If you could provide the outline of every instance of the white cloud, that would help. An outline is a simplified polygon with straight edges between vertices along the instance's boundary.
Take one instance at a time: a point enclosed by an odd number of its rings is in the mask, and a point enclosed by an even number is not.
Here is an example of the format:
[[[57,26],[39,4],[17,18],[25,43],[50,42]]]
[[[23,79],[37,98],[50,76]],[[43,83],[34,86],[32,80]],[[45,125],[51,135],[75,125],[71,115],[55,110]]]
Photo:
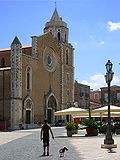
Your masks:
[[[103,41],[102,41],[97,44],[101,46],[102,44],[103,46],[105,42]]]
[[[103,74],[95,74],[97,75],[92,75],[89,80],[89,81],[84,80],[79,83],[81,83],[87,85],[89,85],[91,89],[96,90],[101,88],[102,87],[107,87],[107,85],[105,81],[105,78]],[[116,76],[114,75],[113,79],[111,83],[111,85],[120,85],[120,79]]]
[[[76,45],[79,43],[75,42],[73,43]]]
[[[112,83],[115,85],[116,84],[120,85],[120,81],[119,77],[114,75]]]
[[[106,24],[108,24],[108,30],[111,32],[115,30],[116,30],[120,29],[120,22],[116,22],[116,23],[110,21]]]
[[[105,42],[101,40],[98,40],[98,38],[94,36],[90,35],[89,38],[90,40],[93,44],[101,46],[104,45]]]

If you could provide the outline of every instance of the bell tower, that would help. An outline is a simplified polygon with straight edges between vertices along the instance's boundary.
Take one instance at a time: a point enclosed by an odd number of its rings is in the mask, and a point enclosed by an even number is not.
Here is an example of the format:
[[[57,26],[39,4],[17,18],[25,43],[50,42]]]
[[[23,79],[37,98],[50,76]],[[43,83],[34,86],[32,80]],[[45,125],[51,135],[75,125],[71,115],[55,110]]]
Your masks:
[[[74,63],[73,64],[74,58],[74,50],[73,46],[69,43],[68,38],[69,30],[67,26],[67,23],[63,21],[61,17],[59,15],[57,11],[56,6],[52,16],[51,17],[50,21],[49,21],[45,24],[44,33],[51,33],[56,42],[57,41],[58,41],[59,49],[60,49],[60,53],[59,57],[60,63],[59,70],[60,68],[60,95],[61,99],[60,105],[61,103],[60,109],[68,108],[71,105],[73,105],[74,99]]]
[[[44,33],[49,32],[56,38],[60,41],[63,42],[68,42],[68,33],[67,22],[66,24],[63,20],[62,22],[62,19],[59,15],[56,8],[55,8],[54,12],[50,20],[50,21],[45,24]]]

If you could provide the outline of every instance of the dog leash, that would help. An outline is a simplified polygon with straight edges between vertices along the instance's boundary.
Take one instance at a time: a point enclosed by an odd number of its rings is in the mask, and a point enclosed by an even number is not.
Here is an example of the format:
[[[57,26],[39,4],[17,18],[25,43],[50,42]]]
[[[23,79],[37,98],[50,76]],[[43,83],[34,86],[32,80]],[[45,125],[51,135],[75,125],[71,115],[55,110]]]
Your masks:
[[[60,143],[58,142],[56,138],[54,138],[54,142],[60,147],[62,147]]]

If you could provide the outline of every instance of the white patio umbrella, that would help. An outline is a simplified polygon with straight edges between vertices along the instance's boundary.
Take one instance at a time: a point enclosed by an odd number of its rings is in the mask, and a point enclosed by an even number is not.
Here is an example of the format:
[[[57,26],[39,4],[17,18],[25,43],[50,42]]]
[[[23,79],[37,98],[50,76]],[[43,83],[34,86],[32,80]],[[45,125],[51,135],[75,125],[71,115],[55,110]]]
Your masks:
[[[55,112],[54,113],[55,116],[68,115],[81,115],[88,114],[88,110],[80,108],[72,107],[70,107],[70,108],[62,110]]]
[[[111,112],[110,115],[111,113],[111,117],[120,117],[120,112]],[[100,116],[104,117],[108,117],[108,113],[106,112],[105,112]]]
[[[99,117],[99,116],[102,117],[106,116],[107,117],[108,110],[108,106],[106,106],[92,110],[91,115],[94,116],[95,116],[95,115]],[[119,114],[120,110],[120,107],[116,106],[110,105],[110,111],[111,115],[115,115],[114,112],[118,112]]]
[[[108,106],[106,106],[92,110],[91,111],[91,117],[108,117]],[[109,113],[111,113],[111,117],[120,117],[120,107],[111,105],[110,108],[111,112]],[[77,117],[89,117],[89,114],[87,110],[86,110],[85,114],[84,112],[81,114],[80,115],[78,111],[77,113],[72,115],[74,118]]]
[[[103,107],[92,110],[92,113],[98,113],[103,112],[101,113],[106,112],[108,111],[108,106],[103,106]],[[120,107],[116,106],[110,105],[110,111],[113,112],[120,112]]]

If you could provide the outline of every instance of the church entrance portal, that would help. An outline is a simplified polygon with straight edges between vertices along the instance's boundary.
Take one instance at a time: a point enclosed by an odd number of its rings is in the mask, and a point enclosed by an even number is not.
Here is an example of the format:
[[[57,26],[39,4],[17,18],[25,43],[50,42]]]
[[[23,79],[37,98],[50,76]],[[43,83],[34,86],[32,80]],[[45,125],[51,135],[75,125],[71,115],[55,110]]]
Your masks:
[[[30,124],[34,122],[34,116],[33,113],[34,115],[33,104],[32,99],[28,96],[27,96],[24,101],[23,115],[23,123]]]
[[[54,113],[56,110],[57,106],[56,101],[54,97],[55,96],[50,96],[49,100],[48,101],[47,115],[47,117],[48,123],[52,124],[54,121]]]

